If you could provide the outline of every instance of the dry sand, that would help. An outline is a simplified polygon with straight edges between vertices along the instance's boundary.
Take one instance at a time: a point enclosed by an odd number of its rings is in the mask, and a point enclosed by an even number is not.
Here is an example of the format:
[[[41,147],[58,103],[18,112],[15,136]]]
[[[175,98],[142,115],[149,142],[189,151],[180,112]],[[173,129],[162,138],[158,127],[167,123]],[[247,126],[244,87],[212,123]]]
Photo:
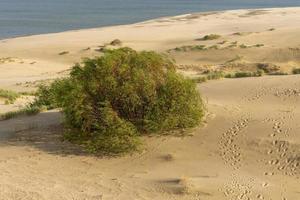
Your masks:
[[[119,158],[99,158],[87,155],[76,147],[61,140],[61,114],[56,111],[47,112],[31,117],[22,117],[0,122],[0,199],[7,200],[50,200],[74,199],[79,200],[122,200],[126,199],[189,200],[254,200],[258,199],[275,200],[300,200],[300,123],[300,77],[295,75],[288,76],[266,76],[258,78],[228,79],[213,81],[199,85],[199,89],[207,103],[209,113],[205,125],[192,131],[189,137],[158,137],[146,138],[145,152]],[[189,74],[204,68],[220,68],[225,69],[224,64],[239,56],[238,63],[234,67],[243,65],[251,69],[252,63],[271,63],[280,66],[282,71],[288,71],[300,64],[300,8],[286,8],[281,9],[245,10],[194,14],[153,20],[137,24],[26,37],[0,41],[0,87],[19,90],[31,90],[39,82],[64,75],[73,63],[80,61],[81,57],[102,55],[96,49],[117,38],[123,42],[122,46],[129,46],[139,50],[154,50],[162,52],[184,45],[214,45],[224,40],[248,45],[265,44],[261,48],[222,48],[217,50],[178,52],[172,51],[168,53],[181,65],[184,72]],[[201,41],[195,40],[208,34],[220,34],[222,38],[210,41]],[[11,108],[0,104],[0,113]],[[70,52],[63,55],[58,54],[62,52]]]

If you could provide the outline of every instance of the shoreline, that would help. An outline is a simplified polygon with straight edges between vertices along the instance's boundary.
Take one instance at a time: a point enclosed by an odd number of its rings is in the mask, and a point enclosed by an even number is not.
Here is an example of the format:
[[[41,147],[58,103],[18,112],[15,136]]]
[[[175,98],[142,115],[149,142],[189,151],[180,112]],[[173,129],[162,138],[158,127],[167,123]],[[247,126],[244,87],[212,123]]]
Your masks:
[[[291,9],[295,9],[300,8],[300,6],[291,7],[287,6],[288,7],[272,7],[254,8],[246,9],[248,8],[243,9],[239,9],[221,10],[215,10],[199,12],[195,12],[177,15],[173,15],[160,17],[148,19],[148,20],[130,23],[124,24],[117,24],[104,26],[98,27],[85,28],[73,29],[62,31],[57,32],[41,33],[15,36],[6,38],[0,38],[0,42],[2,42],[8,40],[16,39],[21,38],[27,38],[36,36],[53,35],[65,33],[70,33],[84,31],[88,31],[99,30],[109,28],[127,26],[136,25],[154,22],[158,20],[163,20],[173,18],[184,17],[186,16],[198,14],[203,15],[212,13],[214,14],[218,14],[226,12],[234,12],[262,10],[274,10]]]
[[[228,64],[228,61],[232,61],[232,65],[242,65],[249,69],[259,63],[267,63],[284,67],[283,70],[288,71],[299,63],[297,53],[290,50],[290,48],[298,49],[300,26],[300,7],[290,7],[286,8],[244,9],[222,11],[200,12],[181,15],[158,18],[132,24],[86,29],[72,30],[63,32],[26,36],[0,40],[0,82],[0,86],[13,89],[19,88],[16,84],[23,82],[33,82],[43,79],[60,76],[60,72],[69,69],[74,63],[81,62],[82,58],[102,56],[101,48],[105,47],[110,48],[129,47],[139,51],[145,50],[168,54],[180,66],[191,74],[196,74],[203,69],[217,69]],[[220,39],[203,41],[198,39],[210,34],[218,34]],[[121,45],[113,46],[109,44],[116,39],[121,40]],[[205,45],[205,48],[196,50],[180,48],[185,46],[198,48]]]

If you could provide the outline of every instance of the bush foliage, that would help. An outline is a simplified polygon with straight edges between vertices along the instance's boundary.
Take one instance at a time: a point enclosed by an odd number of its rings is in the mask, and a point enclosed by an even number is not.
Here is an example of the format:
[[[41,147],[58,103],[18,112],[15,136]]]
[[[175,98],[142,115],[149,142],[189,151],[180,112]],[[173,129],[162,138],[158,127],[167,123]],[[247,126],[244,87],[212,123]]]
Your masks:
[[[196,84],[191,80],[187,79],[176,73],[174,63],[169,59],[163,56],[153,52],[137,52],[129,48],[123,48],[115,50],[109,50],[105,52],[104,56],[92,59],[85,59],[82,64],[75,65],[71,71],[70,77],[58,80],[53,83],[49,86],[42,86],[37,93],[38,97],[35,105],[39,106],[44,105],[48,108],[61,107],[64,114],[66,125],[69,129],[66,137],[70,140],[75,141],[86,146],[90,151],[111,154],[117,154],[131,151],[137,149],[139,142],[139,135],[185,128],[189,128],[198,125],[203,115],[203,106],[201,98],[196,89]]]

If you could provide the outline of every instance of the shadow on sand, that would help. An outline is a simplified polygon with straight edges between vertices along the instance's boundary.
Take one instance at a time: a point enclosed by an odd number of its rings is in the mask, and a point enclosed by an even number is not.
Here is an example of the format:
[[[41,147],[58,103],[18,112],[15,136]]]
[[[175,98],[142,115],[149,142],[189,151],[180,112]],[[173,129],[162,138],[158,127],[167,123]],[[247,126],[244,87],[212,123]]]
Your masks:
[[[4,121],[0,121],[0,146],[24,146],[33,147],[39,150],[44,151],[48,153],[62,156],[75,155],[87,155],[80,146],[72,144],[66,141],[63,141],[63,137],[62,114],[57,111],[50,111],[48,112],[41,113],[35,116],[26,116],[20,117],[13,119]]]

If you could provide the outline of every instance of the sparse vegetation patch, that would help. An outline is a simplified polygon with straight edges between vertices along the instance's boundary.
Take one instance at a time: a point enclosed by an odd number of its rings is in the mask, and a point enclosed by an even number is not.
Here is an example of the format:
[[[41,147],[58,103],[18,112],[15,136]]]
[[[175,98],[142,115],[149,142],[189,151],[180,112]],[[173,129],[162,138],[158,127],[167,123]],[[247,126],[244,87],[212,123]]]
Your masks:
[[[169,50],[172,51],[180,52],[195,51],[200,51],[207,50],[206,46],[204,45],[187,45],[185,46],[177,47],[173,49]]]
[[[220,71],[216,71],[212,72],[209,72],[205,74],[204,75],[193,79],[196,83],[201,83],[205,82],[209,80],[215,80],[223,78],[225,76],[224,72]]]
[[[268,63],[259,63],[258,62],[257,67],[259,70],[263,70],[264,72],[264,73],[268,74],[278,72],[280,69],[280,67],[274,64]]]
[[[0,115],[0,120],[6,120],[20,116],[25,115],[33,115],[37,114],[43,110],[39,107],[33,106],[28,105],[30,106],[28,106],[22,109],[15,111],[8,112]]]
[[[0,89],[0,98],[6,99],[5,100],[5,104],[13,104],[17,99],[18,98],[21,96],[19,93],[9,90],[6,90]]]
[[[205,37],[198,39],[201,40],[205,41],[210,40],[215,40],[221,38],[221,35],[215,34],[210,34],[208,35],[203,36]]]
[[[294,68],[292,71],[293,74],[300,74],[300,68]]]
[[[259,77],[263,75],[263,71],[259,70],[255,72],[236,72],[232,74],[228,74],[224,77],[227,78],[238,78],[253,77]]]
[[[288,73],[280,71],[276,72],[272,72],[267,74],[270,75],[278,75],[276,76],[285,75],[290,75]]]

